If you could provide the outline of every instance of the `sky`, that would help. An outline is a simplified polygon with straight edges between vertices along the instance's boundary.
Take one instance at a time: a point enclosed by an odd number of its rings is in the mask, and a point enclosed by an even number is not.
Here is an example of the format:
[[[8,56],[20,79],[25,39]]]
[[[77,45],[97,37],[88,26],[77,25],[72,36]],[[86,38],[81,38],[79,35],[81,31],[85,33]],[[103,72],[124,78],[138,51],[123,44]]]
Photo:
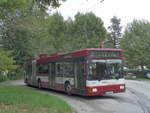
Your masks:
[[[104,22],[104,26],[107,28],[110,24],[110,19],[114,16],[116,16],[121,19],[121,23],[124,28],[128,23],[129,23],[133,21],[135,19],[141,20],[142,19],[148,20],[150,23],[150,0],[104,0],[102,3],[101,0],[68,0],[65,2],[63,2],[61,6],[55,10],[53,10],[53,12],[57,11],[66,19],[69,17],[74,18],[74,14],[75,16],[77,12],[85,13],[88,12],[92,12],[97,16],[101,18]]]

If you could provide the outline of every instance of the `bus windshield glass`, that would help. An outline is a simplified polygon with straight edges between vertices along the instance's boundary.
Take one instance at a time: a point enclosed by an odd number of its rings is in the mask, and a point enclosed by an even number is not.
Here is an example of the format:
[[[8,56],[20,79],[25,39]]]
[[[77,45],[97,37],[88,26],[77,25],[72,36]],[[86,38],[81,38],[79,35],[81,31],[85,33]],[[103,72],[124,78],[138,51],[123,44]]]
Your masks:
[[[99,80],[112,79],[118,79],[122,77],[122,71],[123,73],[122,68],[122,64],[121,66],[122,61],[120,60],[90,60],[89,62],[88,69],[89,67],[88,71],[89,69],[89,75],[88,73],[89,77],[88,78],[92,80],[95,79],[93,80],[97,79]]]

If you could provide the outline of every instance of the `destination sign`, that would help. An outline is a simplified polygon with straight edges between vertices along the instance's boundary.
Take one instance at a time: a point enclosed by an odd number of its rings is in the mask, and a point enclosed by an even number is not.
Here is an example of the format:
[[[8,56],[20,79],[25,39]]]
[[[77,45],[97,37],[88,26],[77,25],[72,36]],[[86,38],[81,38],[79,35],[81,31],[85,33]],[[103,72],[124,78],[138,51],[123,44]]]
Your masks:
[[[92,51],[91,57],[95,57],[106,58],[115,58],[120,57],[121,51]]]

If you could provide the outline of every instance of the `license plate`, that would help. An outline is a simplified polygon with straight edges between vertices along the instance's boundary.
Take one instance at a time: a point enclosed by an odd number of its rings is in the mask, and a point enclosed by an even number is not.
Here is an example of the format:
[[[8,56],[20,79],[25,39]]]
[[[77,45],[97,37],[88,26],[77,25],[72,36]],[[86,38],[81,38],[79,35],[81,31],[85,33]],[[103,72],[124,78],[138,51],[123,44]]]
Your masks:
[[[110,92],[105,92],[106,95],[110,95],[113,94],[113,91],[108,91]]]

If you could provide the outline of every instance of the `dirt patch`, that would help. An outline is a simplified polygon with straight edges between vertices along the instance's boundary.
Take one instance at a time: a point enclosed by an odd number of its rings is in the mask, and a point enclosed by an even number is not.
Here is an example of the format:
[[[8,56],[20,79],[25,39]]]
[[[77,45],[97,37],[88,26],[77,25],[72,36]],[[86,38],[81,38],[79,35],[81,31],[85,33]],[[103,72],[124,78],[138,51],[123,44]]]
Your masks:
[[[17,108],[15,106],[7,104],[0,104],[0,112],[13,112],[17,110]]]
[[[21,105],[23,104],[19,105],[14,105],[0,104],[0,112],[6,112],[11,113],[11,112],[15,113],[13,112],[18,113],[45,113],[49,112],[56,113],[57,111],[56,109],[56,112],[53,108],[52,112],[49,108],[44,107],[34,108],[35,109],[29,108],[27,108],[27,105]]]
[[[10,105],[0,104],[0,110],[3,109],[8,109],[12,107],[12,105]]]

